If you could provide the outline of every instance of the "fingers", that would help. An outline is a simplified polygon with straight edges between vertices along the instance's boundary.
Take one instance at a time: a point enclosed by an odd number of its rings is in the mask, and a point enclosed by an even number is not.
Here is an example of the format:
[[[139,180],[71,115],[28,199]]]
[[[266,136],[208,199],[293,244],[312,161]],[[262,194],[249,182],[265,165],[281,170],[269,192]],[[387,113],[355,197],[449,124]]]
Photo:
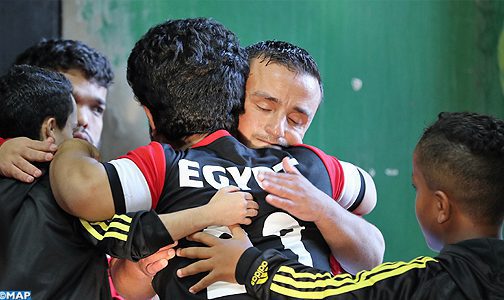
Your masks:
[[[209,260],[199,260],[183,268],[177,270],[177,276],[181,278],[204,272],[207,272],[212,270],[213,268]]]
[[[147,265],[145,269],[148,275],[151,276],[155,276],[157,272],[158,272],[165,268],[168,264],[168,260],[173,258],[174,257],[176,253],[174,249],[170,248],[166,250],[162,250],[163,252],[166,251],[166,258],[162,258],[158,260]]]
[[[275,207],[279,208],[288,212],[290,212],[293,207],[293,203],[291,200],[280,197],[270,194],[268,194],[265,198],[266,201],[271,205]]]
[[[25,172],[17,167],[13,164],[1,164],[0,166],[1,172],[0,170],[0,175],[18,180],[26,183],[30,183],[33,182],[35,177]],[[39,173],[35,173],[37,174],[41,173],[39,169]]]
[[[289,158],[287,157],[286,157],[282,159],[282,163],[283,169],[284,169],[286,173],[297,174],[301,175],[301,174],[298,169],[289,162]]]
[[[251,193],[245,192],[241,192],[246,200],[252,200],[254,199]]]
[[[264,190],[269,193],[277,195],[281,197],[288,198],[294,198],[302,193],[299,191],[302,185],[299,181],[297,185],[292,184],[295,182],[292,180],[287,180],[283,178],[275,176],[266,175],[261,183],[262,183]]]
[[[58,148],[55,142],[54,138],[50,137],[44,141],[40,141],[28,139],[26,141],[26,146],[31,149],[43,152],[55,152]]]
[[[249,218],[246,218],[242,219],[239,223],[239,224],[246,225],[250,225],[252,222],[253,221]]]
[[[175,247],[178,245],[178,241],[174,241],[174,243],[170,244],[159,249],[158,252],[161,251],[167,250]]]
[[[36,178],[41,176],[42,174],[41,170],[36,167],[33,165],[28,161],[24,159],[21,158],[13,162],[14,166],[13,171],[19,170],[23,174],[19,174],[17,171],[14,175],[18,174],[21,176],[24,174],[29,175],[27,176],[32,176]]]
[[[205,244],[209,246],[212,246],[218,243],[219,242],[219,238],[207,233],[203,232],[199,232],[192,234],[186,238],[190,241],[194,241],[199,242]]]
[[[228,193],[235,192],[241,190],[236,186],[235,186],[229,185],[231,186],[224,187],[220,189],[219,189],[218,193]]]
[[[210,247],[188,247],[186,248],[181,248],[177,249],[176,254],[178,256],[187,258],[198,259],[205,259],[210,257],[211,255],[211,251],[212,251]]]
[[[215,277],[213,272],[211,272],[197,283],[190,288],[189,291],[190,292],[194,294],[195,294],[211,285],[219,280],[217,276],[216,275]]]
[[[250,200],[248,200],[247,203],[247,209],[257,209],[255,210],[259,209],[259,205],[256,201]]]
[[[233,238],[240,239],[246,238],[248,236],[246,232],[240,227],[242,226],[236,225],[231,225],[227,227],[230,229],[228,230],[230,230],[233,237]]]
[[[160,260],[155,262],[148,265],[147,265],[146,269],[147,275],[154,277],[157,273],[158,272],[165,268],[168,264],[168,260],[164,259],[162,259]]]

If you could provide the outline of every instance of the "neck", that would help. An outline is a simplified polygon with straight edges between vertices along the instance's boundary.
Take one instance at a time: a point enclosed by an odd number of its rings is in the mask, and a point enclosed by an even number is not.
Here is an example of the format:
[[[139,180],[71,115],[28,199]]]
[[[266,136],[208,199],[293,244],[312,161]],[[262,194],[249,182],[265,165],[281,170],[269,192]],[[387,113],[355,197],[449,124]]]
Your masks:
[[[459,224],[457,228],[454,227],[450,234],[447,236],[446,243],[451,244],[459,242],[464,240],[482,238],[493,238],[502,239],[501,228],[502,230],[502,224],[498,225],[481,224],[473,222],[470,222],[465,224]]]
[[[204,138],[210,134],[206,133],[204,134],[194,134],[183,138],[184,145],[180,147],[180,150],[185,150],[204,139]]]
[[[170,144],[174,149],[181,150],[185,150],[189,148],[203,139],[210,134],[206,133],[204,134],[195,134],[187,136],[179,140],[156,139],[158,142]]]

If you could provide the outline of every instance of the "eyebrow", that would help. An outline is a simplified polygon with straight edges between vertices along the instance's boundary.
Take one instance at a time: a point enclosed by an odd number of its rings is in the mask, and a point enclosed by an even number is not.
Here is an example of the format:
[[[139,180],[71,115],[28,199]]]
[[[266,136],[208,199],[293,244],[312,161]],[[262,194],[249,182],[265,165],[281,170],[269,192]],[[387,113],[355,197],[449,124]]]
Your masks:
[[[89,99],[96,102],[100,105],[106,106],[106,100],[100,97],[91,97],[93,98],[88,98]],[[77,103],[77,98],[86,98],[88,97],[83,96],[75,91],[73,91],[72,93]]]
[[[268,93],[261,91],[257,91],[252,94],[252,95],[261,97],[266,99],[267,100],[277,103],[281,103],[281,100],[268,94]],[[312,114],[308,112],[305,108],[299,106],[295,106],[294,109],[295,110],[298,112],[307,116],[310,117]]]

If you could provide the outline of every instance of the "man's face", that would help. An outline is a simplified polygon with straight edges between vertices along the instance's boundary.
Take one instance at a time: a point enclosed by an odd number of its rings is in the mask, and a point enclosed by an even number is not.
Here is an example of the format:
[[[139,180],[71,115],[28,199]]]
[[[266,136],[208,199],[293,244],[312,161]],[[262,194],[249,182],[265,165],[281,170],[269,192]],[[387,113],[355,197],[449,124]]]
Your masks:
[[[99,146],[103,125],[103,116],[106,106],[107,89],[93,82],[88,81],[80,70],[71,69],[64,72],[62,72],[72,84],[73,88],[73,95],[76,101],[77,107],[77,118],[80,129],[74,133],[74,137],[86,140],[97,147]]]
[[[285,146],[300,144],[306,132],[312,121],[321,100],[321,92],[318,81],[315,77],[305,74],[298,74],[281,65],[263,62],[257,59],[252,59],[250,66],[250,71],[246,86],[246,96],[244,108],[244,113],[240,115],[238,128],[241,141],[249,147],[254,148]]]
[[[427,244],[433,251],[439,251],[443,246],[442,242],[439,237],[440,237],[439,227],[436,219],[437,213],[435,198],[435,192],[430,189],[427,184],[419,165],[416,151],[413,156],[413,166],[412,183],[416,190],[416,212],[417,218]]]

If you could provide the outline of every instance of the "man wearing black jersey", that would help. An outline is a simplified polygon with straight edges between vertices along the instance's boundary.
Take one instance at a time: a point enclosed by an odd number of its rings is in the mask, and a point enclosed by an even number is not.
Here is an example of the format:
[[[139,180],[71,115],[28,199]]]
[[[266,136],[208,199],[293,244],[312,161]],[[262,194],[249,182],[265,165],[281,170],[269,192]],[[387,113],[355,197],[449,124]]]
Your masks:
[[[419,257],[409,262],[386,263],[368,271],[360,272],[357,276],[343,275],[333,275],[289,259],[275,250],[258,251],[238,226],[232,229],[233,239],[221,240],[204,233],[197,233],[190,237],[193,241],[205,242],[212,248],[192,248],[178,250],[177,254],[186,257],[209,258],[178,271],[185,276],[204,271],[211,271],[210,275],[196,285],[193,290],[198,291],[215,280],[225,280],[244,283],[249,294],[261,299],[469,299],[504,299],[504,243],[502,236],[504,213],[502,179],[504,175],[504,121],[493,117],[474,113],[441,113],[437,121],[426,129],[414,150],[412,179],[416,194],[416,215],[428,246],[433,250],[441,253],[436,257]]]
[[[216,22],[204,19],[173,20],[155,26],[136,44],[128,61],[128,79],[138,100],[144,105],[154,140],[168,142],[172,146],[155,143],[139,148],[122,158],[103,165],[89,159],[93,154],[88,145],[79,141],[63,144],[54,161],[51,175],[54,191],[62,206],[71,213],[90,219],[106,219],[116,211],[144,208],[153,208],[160,212],[179,211],[204,204],[216,190],[230,184],[236,185],[243,190],[250,190],[261,204],[258,218],[248,229],[250,235],[264,248],[284,249],[288,255],[302,259],[329,270],[329,250],[313,221],[306,222],[274,209],[263,201],[265,194],[256,178],[264,171],[278,172],[282,170],[281,161],[284,156],[299,164],[300,171],[321,190],[348,209],[370,208],[374,206],[374,185],[364,188],[363,171],[350,164],[341,162],[310,146],[289,149],[287,153],[281,149],[250,150],[231,137],[225,130],[234,132],[242,101],[244,80],[248,70],[244,54],[233,34]],[[187,298],[192,296],[186,291],[192,282],[180,282],[174,275],[174,269],[188,261],[180,260],[172,263],[153,279],[156,290],[163,297]],[[221,285],[207,289],[207,293],[195,296],[204,299],[224,296],[248,298],[243,294],[243,287]],[[186,235],[179,232],[193,222],[194,218],[177,219],[169,229],[174,240]],[[187,150],[182,152],[174,150],[173,146]],[[219,229],[211,229],[216,233],[225,234]],[[92,196],[88,194],[89,189],[95,192]]]
[[[143,229],[149,230],[150,226],[144,227],[137,221],[148,218],[155,224],[160,220],[151,212],[141,212],[115,216],[107,223],[90,224],[67,214],[59,207],[54,199],[50,188],[47,163],[39,165],[44,174],[31,183],[24,183],[8,178],[0,178],[0,201],[2,212],[7,218],[2,220],[2,243],[0,244],[3,262],[0,271],[0,291],[29,291],[34,299],[109,299],[111,296],[107,278],[107,263],[104,250],[108,250],[110,254],[132,259],[138,259],[157,250],[164,245],[169,236],[163,230],[159,230],[159,239],[150,241],[151,249],[142,242],[136,246],[137,238],[132,239],[133,233],[141,239]],[[0,110],[2,114],[0,121],[0,135],[7,138],[25,136],[32,139],[43,140],[52,139],[57,145],[70,138],[78,128],[76,103],[72,95],[72,87],[69,81],[60,73],[26,65],[12,67],[5,76],[0,77]],[[83,226],[94,232],[90,235],[84,233]],[[132,247],[137,251],[131,252]]]

